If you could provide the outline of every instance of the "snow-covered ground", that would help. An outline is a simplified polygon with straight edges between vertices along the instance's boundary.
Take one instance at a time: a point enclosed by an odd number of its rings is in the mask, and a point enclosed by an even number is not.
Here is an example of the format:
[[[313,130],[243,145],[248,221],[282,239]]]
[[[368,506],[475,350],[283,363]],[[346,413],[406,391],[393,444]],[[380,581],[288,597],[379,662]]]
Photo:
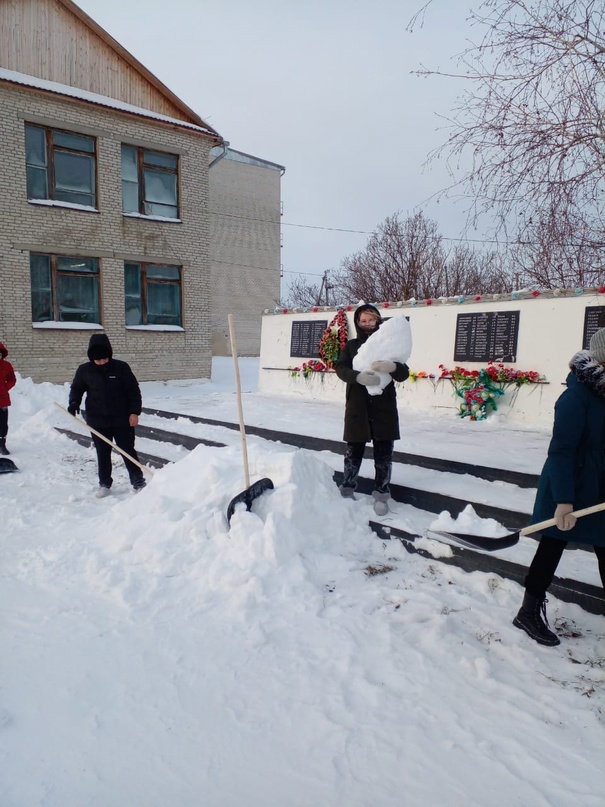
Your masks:
[[[245,487],[239,432],[143,415],[141,423],[226,442],[227,448],[199,447],[192,451],[139,438],[138,449],[178,461],[155,472],[144,491],[133,496],[118,455],[112,496],[97,500],[95,454],[54,430],[73,426],[52,403],[67,403],[67,387],[19,379],[10,412],[8,445],[20,472],[1,475],[0,530],[0,807],[384,807],[561,806],[602,807],[605,778],[601,755],[605,734],[605,618],[551,598],[548,613],[563,642],[558,648],[541,648],[510,624],[523,594],[519,585],[491,574],[466,572],[408,553],[399,543],[378,541],[366,524],[373,513],[368,497],[342,501],[331,479],[343,459],[327,452],[315,453],[247,437],[251,478],[270,476],[276,487],[256,500],[252,512],[238,511],[227,526],[226,504]],[[397,450],[539,473],[550,434],[510,424],[496,414],[480,424],[445,415],[402,413],[402,435]],[[340,405],[264,396],[256,392],[257,360],[240,359],[246,424],[340,440],[343,410]],[[214,359],[212,382],[142,383],[144,406],[234,422],[238,419],[231,359]],[[529,513],[533,493],[507,485],[412,469],[393,481],[422,487]],[[599,584],[594,555],[586,552],[568,552],[559,574]],[[444,522],[405,505],[393,504],[394,517],[416,528]],[[498,555],[525,564],[536,544],[528,539]],[[438,556],[449,548],[421,539]]]

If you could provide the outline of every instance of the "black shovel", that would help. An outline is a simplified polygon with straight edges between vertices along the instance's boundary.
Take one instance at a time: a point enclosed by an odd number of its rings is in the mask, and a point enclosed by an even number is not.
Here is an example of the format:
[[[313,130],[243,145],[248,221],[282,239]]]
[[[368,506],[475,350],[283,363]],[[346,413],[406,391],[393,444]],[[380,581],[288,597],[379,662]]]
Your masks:
[[[518,543],[519,538],[556,525],[556,520],[552,518],[541,522],[529,525],[518,531],[504,536],[495,538],[484,536],[480,536],[436,530],[427,530],[428,538],[431,532],[448,537],[463,545],[473,548],[477,548],[489,551],[493,551],[510,547]],[[578,518],[605,510],[605,502],[603,502],[574,512],[573,515]]]
[[[272,480],[268,478],[263,478],[250,485],[245,428],[244,424],[239,369],[237,350],[232,314],[228,314],[229,333],[234,366],[238,407],[240,431],[242,441],[244,472],[246,489],[233,498],[230,502],[227,509],[227,519],[229,523],[237,505],[241,503],[245,504],[247,511],[251,510],[252,502],[267,490],[275,488]]]

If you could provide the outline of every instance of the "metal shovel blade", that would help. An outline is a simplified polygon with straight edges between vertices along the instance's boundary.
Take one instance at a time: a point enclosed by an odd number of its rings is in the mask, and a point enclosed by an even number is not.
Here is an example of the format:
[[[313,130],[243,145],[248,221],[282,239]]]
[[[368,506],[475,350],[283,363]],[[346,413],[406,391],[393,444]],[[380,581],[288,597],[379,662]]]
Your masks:
[[[251,510],[252,502],[266,491],[275,488],[272,480],[268,478],[262,478],[231,500],[228,506],[227,513],[227,521],[229,523],[237,505],[241,503],[245,504],[247,512]]]

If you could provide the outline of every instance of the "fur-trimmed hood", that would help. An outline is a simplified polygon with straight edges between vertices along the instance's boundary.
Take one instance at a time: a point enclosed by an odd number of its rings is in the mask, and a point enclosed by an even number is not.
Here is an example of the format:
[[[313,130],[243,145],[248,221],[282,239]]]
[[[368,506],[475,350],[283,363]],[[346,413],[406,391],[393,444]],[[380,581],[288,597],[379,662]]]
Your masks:
[[[585,349],[576,353],[570,361],[569,365],[571,372],[579,382],[585,384],[595,391],[597,394],[605,396],[605,367],[594,359],[590,352]]]

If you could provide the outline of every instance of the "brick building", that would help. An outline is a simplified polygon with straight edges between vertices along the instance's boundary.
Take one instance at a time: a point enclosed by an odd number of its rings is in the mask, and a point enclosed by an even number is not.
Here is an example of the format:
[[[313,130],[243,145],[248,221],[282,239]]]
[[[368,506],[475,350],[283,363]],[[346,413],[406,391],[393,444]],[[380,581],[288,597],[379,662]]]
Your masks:
[[[141,380],[201,377],[210,375],[213,331],[222,325],[217,313],[238,302],[237,294],[226,303],[212,290],[238,287],[237,273],[257,260],[239,252],[232,232],[221,236],[221,228],[230,216],[210,214],[211,206],[229,215],[229,203],[222,202],[221,175],[229,197],[233,193],[229,171],[217,165],[209,173],[212,149],[223,144],[221,137],[70,0],[0,0],[0,338],[7,343],[17,371],[38,381],[66,382],[83,359],[91,332],[106,331],[117,355],[132,364]],[[240,352],[259,352],[261,309],[279,296],[279,264],[276,290],[251,279],[251,287],[262,290],[235,316],[248,325]],[[248,215],[267,194],[261,180],[258,189],[248,175],[242,185],[248,198],[239,207]],[[228,246],[240,265],[219,264],[217,283],[210,250]],[[263,216],[274,229],[280,206]],[[208,175],[217,176],[217,188],[211,193]],[[251,271],[264,278],[264,263]]]
[[[229,354],[227,322],[227,314],[233,312],[237,334],[238,352],[242,355],[260,356],[261,315],[264,308],[273,308],[280,300],[281,202],[280,191],[283,166],[228,148],[213,148],[211,163],[209,188],[210,200],[210,252],[211,258],[213,355],[225,355]]]

